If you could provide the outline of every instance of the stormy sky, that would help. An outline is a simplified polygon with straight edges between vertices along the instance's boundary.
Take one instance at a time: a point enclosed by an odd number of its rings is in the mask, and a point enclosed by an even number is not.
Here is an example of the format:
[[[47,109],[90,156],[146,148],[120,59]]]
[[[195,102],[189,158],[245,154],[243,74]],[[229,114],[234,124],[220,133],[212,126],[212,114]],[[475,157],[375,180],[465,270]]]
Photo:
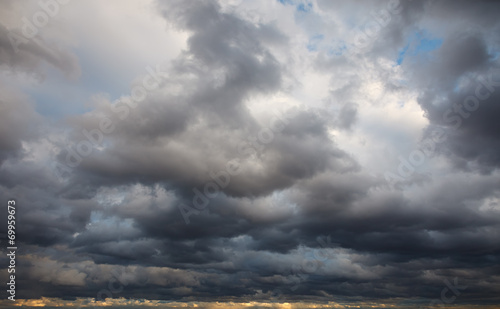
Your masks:
[[[60,0],[20,1],[0,1],[0,180],[2,265],[7,265],[7,201],[16,200],[16,261],[17,301],[10,302],[4,290],[0,306],[134,307],[195,308],[413,308],[453,306],[457,308],[495,308],[500,299],[500,1],[237,0],[100,1]],[[7,268],[2,266],[2,283],[7,280]]]

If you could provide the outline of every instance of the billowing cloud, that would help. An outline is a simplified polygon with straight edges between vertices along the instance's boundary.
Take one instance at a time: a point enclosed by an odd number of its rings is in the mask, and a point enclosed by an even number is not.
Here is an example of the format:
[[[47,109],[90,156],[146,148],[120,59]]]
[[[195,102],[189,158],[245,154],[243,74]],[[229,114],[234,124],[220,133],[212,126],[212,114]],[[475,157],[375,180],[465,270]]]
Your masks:
[[[499,54],[499,4],[493,1],[294,1],[122,1],[114,7],[98,1],[4,2],[0,14],[0,193],[3,201],[16,200],[17,277],[16,305],[141,307],[258,308],[326,308],[373,307],[416,308],[433,304],[487,308],[499,302],[500,215]],[[26,36],[25,18],[36,25],[36,36]],[[34,19],[49,16],[42,27]]]

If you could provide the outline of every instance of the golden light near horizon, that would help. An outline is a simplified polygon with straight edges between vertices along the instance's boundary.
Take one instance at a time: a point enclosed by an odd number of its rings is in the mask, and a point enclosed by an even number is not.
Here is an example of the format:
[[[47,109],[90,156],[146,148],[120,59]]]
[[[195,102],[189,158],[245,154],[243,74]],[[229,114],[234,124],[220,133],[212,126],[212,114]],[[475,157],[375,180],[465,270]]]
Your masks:
[[[494,308],[500,297],[500,1],[431,0],[0,0],[0,206],[1,276],[5,289],[1,308],[94,308],[302,309],[323,308]]]
[[[11,306],[18,307],[56,307],[71,308],[118,307],[123,308],[140,306],[144,307],[171,308],[189,308],[212,309],[234,309],[257,308],[286,309],[307,309],[330,308],[376,308],[413,309],[422,308],[422,305],[398,305],[396,300],[389,300],[389,302],[358,302],[350,304],[344,303],[329,302],[320,304],[303,302],[285,302],[281,303],[252,301],[248,302],[184,302],[151,300],[145,300],[118,298],[105,301],[96,301],[92,298],[84,299],[80,299],[73,301],[51,298],[41,297],[43,298],[25,300],[21,299],[12,304],[4,300],[0,302],[0,307],[7,307]],[[459,305],[451,304],[440,306],[440,308],[448,308],[461,309],[474,308],[495,309],[499,307],[493,305],[482,306],[476,305]]]

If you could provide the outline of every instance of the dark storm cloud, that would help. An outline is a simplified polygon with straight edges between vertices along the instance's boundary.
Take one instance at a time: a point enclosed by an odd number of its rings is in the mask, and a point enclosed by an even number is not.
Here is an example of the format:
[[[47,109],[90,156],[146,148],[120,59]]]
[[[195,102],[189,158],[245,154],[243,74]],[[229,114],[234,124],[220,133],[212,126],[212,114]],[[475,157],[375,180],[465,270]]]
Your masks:
[[[147,100],[131,111],[121,102],[107,108],[106,113],[116,119],[112,147],[103,154],[94,156],[82,164],[107,177],[138,177],[169,181],[173,178],[182,183],[194,177],[201,183],[203,170],[208,165],[213,168],[223,167],[228,160],[237,156],[236,145],[247,136],[256,134],[259,128],[244,104],[247,98],[279,89],[281,77],[280,65],[262,44],[275,38],[282,38],[278,31],[270,26],[257,27],[227,14],[221,13],[217,5],[212,2],[195,5],[190,2],[183,2],[161,10],[166,12],[182,14],[179,20],[175,20],[177,26],[195,31],[188,41],[188,49],[168,67],[166,92],[171,85],[178,85],[183,90],[175,95],[157,91],[151,92]],[[91,131],[99,121],[95,114],[74,121]],[[183,145],[169,145],[174,138],[181,141]],[[225,158],[212,153],[221,150],[226,151]],[[129,165],[130,160],[137,164]],[[124,107],[128,112],[122,113]],[[80,135],[76,139],[85,137]]]
[[[199,3],[188,1],[180,1],[173,3],[160,3],[160,9],[167,21],[184,30],[193,31],[188,41],[189,55],[195,59],[190,61],[183,57],[176,64],[178,71],[198,71],[198,74],[211,75],[216,72],[220,74],[220,86],[214,85],[218,81],[208,78],[209,83],[203,82],[199,86],[199,90],[191,95],[190,103],[207,112],[214,113],[210,116],[222,119],[232,127],[237,123],[239,128],[247,125],[248,112],[243,104],[245,99],[253,95],[275,90],[280,86],[282,69],[277,61],[265,46],[274,40],[285,42],[285,38],[273,27],[269,25],[253,25],[228,14],[222,13],[217,3],[203,1]]]
[[[473,96],[471,98],[470,93],[465,91],[460,93],[462,96],[454,94],[450,95],[451,106],[458,106],[465,109],[471,107],[464,104],[478,105],[478,109],[472,112],[465,110],[463,112],[464,117],[448,112],[444,124],[452,127],[448,129],[448,139],[445,146],[444,152],[451,155],[452,160],[458,168],[468,170],[478,170],[482,172],[490,173],[494,169],[499,167],[500,163],[500,154],[499,150],[500,140],[498,120],[497,116],[500,111],[499,101],[500,95],[496,92],[491,94],[488,99],[480,101],[477,97]],[[471,91],[482,85],[476,81],[470,89]],[[500,76],[500,70],[498,70],[495,76]],[[459,128],[455,130],[453,129],[461,122]]]
[[[186,48],[170,63],[155,67],[159,85],[138,103],[125,96],[113,102],[96,96],[93,111],[69,118],[60,131],[38,115],[25,97],[6,91],[1,91],[0,136],[0,195],[3,201],[15,196],[19,205],[19,239],[25,251],[19,258],[21,296],[29,298],[48,297],[96,297],[99,291],[119,282],[124,291],[111,293],[111,297],[196,300],[269,300],[279,287],[284,300],[379,299],[385,298],[438,299],[446,281],[457,277],[460,285],[468,285],[459,300],[474,303],[496,302],[500,284],[498,276],[500,258],[498,205],[500,178],[493,170],[499,163],[498,90],[481,100],[479,107],[455,126],[442,116],[477,90],[479,76],[489,77],[499,39],[486,27],[499,28],[493,13],[500,7],[492,2],[400,2],[401,10],[382,31],[372,47],[357,56],[358,62],[339,57],[332,60],[320,54],[313,64],[315,70],[346,81],[327,90],[328,98],[303,104],[272,116],[251,109],[248,103],[283,91],[290,64],[279,57],[274,48],[292,49],[293,42],[274,23],[254,23],[224,9],[216,1],[175,1],[158,3],[156,9],[170,26],[188,33]],[[364,68],[373,66],[390,92],[413,90],[429,122],[429,128],[444,127],[447,137],[437,152],[454,165],[447,175],[427,175],[409,190],[390,189],[383,177],[358,161],[353,149],[345,150],[338,135],[345,133],[354,139],[362,122],[364,103],[354,98],[366,81]],[[396,56],[409,34],[429,25],[445,25],[443,19],[455,26],[442,32],[443,45],[429,53],[429,62],[407,56],[401,67],[409,77],[407,85],[395,85],[380,63],[380,58]],[[28,49],[23,53],[13,54],[0,46],[0,56],[7,71],[37,72],[44,61],[68,74],[77,70],[71,56]],[[186,223],[178,207],[182,204],[194,207],[197,192],[225,172],[229,161],[237,159],[239,172]],[[104,117],[111,119],[114,129],[102,134],[102,141],[62,178],[54,170],[54,163],[66,164],[69,153],[96,131]],[[387,4],[320,1],[320,9],[340,12],[364,21],[372,10],[382,10]],[[42,121],[51,139],[38,136],[30,126]],[[262,132],[268,128],[272,134],[270,142],[262,142]],[[23,150],[22,141],[31,141]],[[469,23],[478,27],[458,27]]]
[[[32,189],[22,186],[15,186],[17,187],[6,189],[2,189],[2,196],[7,199],[11,196],[16,196],[18,205],[26,205],[26,213],[18,214],[18,223],[24,225],[17,230],[19,239],[28,244],[37,244],[41,246],[46,246],[70,241],[73,234],[84,228],[90,218],[91,209],[95,209],[95,205],[92,201],[84,200],[70,200],[58,199],[54,191],[44,191],[42,187],[36,187]]]
[[[497,48],[498,43],[489,39],[491,29],[479,27],[484,23],[470,17],[480,17],[471,14],[468,18],[468,23],[474,23],[475,29],[470,26],[456,31],[445,37],[442,46],[432,54],[432,59],[428,66],[421,67],[411,64],[407,65],[414,73],[413,82],[420,87],[420,93],[419,102],[426,113],[432,125],[439,126],[445,130],[446,141],[438,148],[446,153],[459,169],[476,169],[486,172],[498,166],[498,143],[499,139],[497,122],[498,108],[498,88],[500,84],[499,64],[493,52]],[[488,27],[498,28],[498,24],[492,25],[488,22]],[[464,5],[463,10],[471,9]],[[488,20],[489,14],[484,16]],[[466,14],[462,11],[458,10],[462,14]]]
[[[167,92],[170,84],[178,84],[182,90],[178,95],[168,95],[161,89],[153,91],[146,100],[118,120],[113,113],[120,103],[102,107],[102,112],[114,120],[115,131],[106,136],[111,146],[102,152],[97,152],[82,162],[78,169],[82,169],[81,179],[76,178],[79,183],[86,183],[90,176],[96,185],[103,184],[110,185],[110,178],[120,184],[127,181],[153,182],[160,181],[174,186],[192,195],[192,187],[202,187],[213,178],[208,174],[225,170],[228,162],[235,159],[239,161],[239,168],[246,177],[234,177],[223,192],[237,196],[258,196],[289,187],[296,181],[330,168],[347,170],[355,166],[353,160],[334,145],[328,135],[328,120],[321,110],[316,111],[303,108],[280,115],[266,123],[252,116],[244,102],[250,98],[280,89],[282,70],[281,66],[266,46],[277,41],[283,44],[287,40],[274,27],[267,25],[254,25],[222,12],[214,2],[205,2],[198,6],[188,1],[161,8],[168,20],[177,26],[193,32],[188,40],[188,47],[169,69],[164,87]],[[71,120],[77,125],[75,141],[86,137],[78,133],[84,129],[89,132],[97,128],[101,114],[93,113]],[[275,123],[286,128],[273,132],[272,141],[253,146],[251,139],[256,139],[262,131]],[[353,120],[356,112],[345,107],[340,113],[340,126],[347,127]],[[67,149],[62,151],[59,157],[63,162],[68,153]]]

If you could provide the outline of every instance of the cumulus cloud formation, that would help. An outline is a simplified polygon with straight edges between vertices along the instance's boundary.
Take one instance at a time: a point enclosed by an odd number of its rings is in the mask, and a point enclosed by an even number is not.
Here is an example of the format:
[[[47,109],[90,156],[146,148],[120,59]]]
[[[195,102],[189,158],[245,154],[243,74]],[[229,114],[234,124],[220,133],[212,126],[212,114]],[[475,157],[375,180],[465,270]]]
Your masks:
[[[500,124],[499,2],[491,1],[357,1],[283,0],[124,1],[3,1],[0,6],[0,195],[4,204],[16,200],[16,305],[81,307],[104,306],[140,307],[261,308],[313,308],[457,306],[491,308],[500,302]],[[0,232],[7,236],[7,212],[3,212]],[[2,261],[9,264],[5,244]],[[13,305],[4,292],[5,306]],[[2,279],[11,275],[4,269]]]

